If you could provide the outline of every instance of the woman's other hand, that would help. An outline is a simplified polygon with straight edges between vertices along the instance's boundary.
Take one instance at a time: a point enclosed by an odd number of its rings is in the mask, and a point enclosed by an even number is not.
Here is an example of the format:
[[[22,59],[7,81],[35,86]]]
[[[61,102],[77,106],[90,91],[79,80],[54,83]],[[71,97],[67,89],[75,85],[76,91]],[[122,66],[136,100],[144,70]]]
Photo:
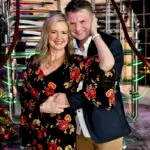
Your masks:
[[[65,104],[60,104],[54,101],[55,97],[56,96],[50,96],[47,100],[40,105],[40,112],[43,113],[58,114],[62,113],[63,112],[65,111],[63,110],[69,106]]]

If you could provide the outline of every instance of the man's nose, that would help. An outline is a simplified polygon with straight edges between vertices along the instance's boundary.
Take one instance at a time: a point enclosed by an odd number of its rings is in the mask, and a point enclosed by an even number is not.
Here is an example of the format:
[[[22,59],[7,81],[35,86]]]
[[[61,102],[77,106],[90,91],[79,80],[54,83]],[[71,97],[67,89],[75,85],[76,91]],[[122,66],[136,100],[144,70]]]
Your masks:
[[[81,24],[76,24],[76,31],[79,32],[81,28]]]

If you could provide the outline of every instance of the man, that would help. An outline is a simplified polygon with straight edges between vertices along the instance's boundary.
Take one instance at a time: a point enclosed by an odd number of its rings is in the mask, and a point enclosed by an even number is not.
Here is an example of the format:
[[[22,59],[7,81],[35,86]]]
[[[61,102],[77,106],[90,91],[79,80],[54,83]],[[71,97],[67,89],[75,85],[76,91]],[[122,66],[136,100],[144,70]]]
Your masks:
[[[123,52],[122,47],[119,41],[115,38],[102,32],[97,32],[97,25],[95,22],[95,18],[92,9],[91,4],[87,1],[84,0],[80,1],[73,1],[69,2],[65,9],[65,11],[71,30],[72,34],[76,40],[75,41],[75,53],[80,54],[84,56],[92,56],[97,54],[97,47],[96,43],[99,39],[99,45],[104,50],[104,42],[111,51],[115,59],[116,81],[116,103],[114,108],[110,111],[96,108],[97,107],[92,107],[92,111],[90,108],[84,106],[82,97],[79,92],[67,98],[69,102],[71,107],[77,112],[77,149],[80,150],[122,150],[123,137],[128,135],[130,132],[130,128],[127,122],[124,111],[119,85],[120,78],[123,65]],[[57,96],[57,100],[64,104],[68,102],[65,94],[61,94]],[[80,88],[78,89],[82,89],[82,83]]]

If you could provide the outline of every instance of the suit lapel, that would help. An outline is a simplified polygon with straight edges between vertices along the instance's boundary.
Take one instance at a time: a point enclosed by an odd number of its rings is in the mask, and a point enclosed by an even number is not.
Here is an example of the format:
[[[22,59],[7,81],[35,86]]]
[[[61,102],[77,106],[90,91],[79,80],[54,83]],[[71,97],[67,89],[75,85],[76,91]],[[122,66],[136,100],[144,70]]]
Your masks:
[[[94,41],[91,40],[91,42],[88,49],[88,54],[86,55],[91,56],[98,54],[97,53],[97,49],[95,45]]]

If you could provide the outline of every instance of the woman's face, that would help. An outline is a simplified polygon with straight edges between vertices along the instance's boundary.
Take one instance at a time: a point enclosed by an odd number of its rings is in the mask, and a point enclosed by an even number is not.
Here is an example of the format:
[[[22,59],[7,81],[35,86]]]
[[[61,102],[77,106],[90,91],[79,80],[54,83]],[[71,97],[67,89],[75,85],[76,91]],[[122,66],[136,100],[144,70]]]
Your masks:
[[[53,24],[50,25],[49,34],[49,41],[50,49],[53,50],[64,50],[64,49],[66,46],[68,42],[68,37],[69,33],[68,30],[68,26],[66,22],[64,21],[61,21],[57,22]]]

